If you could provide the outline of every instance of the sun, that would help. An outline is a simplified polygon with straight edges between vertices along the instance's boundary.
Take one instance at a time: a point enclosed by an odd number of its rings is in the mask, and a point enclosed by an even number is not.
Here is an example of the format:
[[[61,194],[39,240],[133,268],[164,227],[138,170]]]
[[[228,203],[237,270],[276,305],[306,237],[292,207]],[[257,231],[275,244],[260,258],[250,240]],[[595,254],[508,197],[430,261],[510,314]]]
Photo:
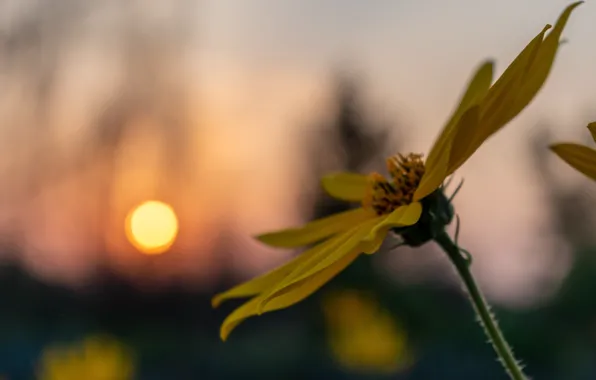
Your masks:
[[[126,219],[125,226],[126,234],[129,241],[141,252],[147,254],[160,254],[168,250],[173,243],[178,233],[178,221],[175,213],[172,207],[162,202],[154,200],[150,200],[143,203],[131,210]]]

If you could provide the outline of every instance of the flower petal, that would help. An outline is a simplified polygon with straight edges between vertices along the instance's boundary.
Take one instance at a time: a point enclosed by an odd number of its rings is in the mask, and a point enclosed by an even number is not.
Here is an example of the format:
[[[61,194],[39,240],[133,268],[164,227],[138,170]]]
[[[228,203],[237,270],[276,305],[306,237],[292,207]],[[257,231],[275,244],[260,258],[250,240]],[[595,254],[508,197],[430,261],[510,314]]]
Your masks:
[[[279,284],[292,275],[297,276],[317,264],[321,259],[321,254],[327,252],[328,249],[335,247],[344,240],[345,233],[335,236],[307,250],[290,262],[276,270],[245,284],[253,283],[243,289],[236,289],[243,286],[243,285],[215,297],[212,303],[217,305],[226,299],[253,295],[258,295],[232,313],[224,322],[222,326],[222,339],[225,340],[225,336],[238,324],[233,321],[238,321],[238,323],[249,316],[260,314],[259,307],[265,296],[275,290]],[[257,304],[254,300],[258,300]]]
[[[547,79],[559,46],[559,40],[562,32],[573,9],[582,2],[578,2],[567,7],[561,15],[552,31],[544,39],[544,35],[551,25],[548,25],[534,38],[514,60],[490,89],[480,106],[480,119],[476,127],[463,131],[458,131],[454,139],[447,175],[451,174],[456,170],[490,137],[515,117],[532,101]]]
[[[561,144],[556,144],[551,146],[550,149],[560,157],[564,161],[577,170],[590,178],[596,181],[596,151],[591,148],[577,144],[569,143],[563,143]]]
[[[216,308],[223,302],[229,299],[251,297],[272,288],[279,283],[295,269],[311,259],[325,245],[321,244],[300,254],[287,263],[280,266],[273,270],[214,296],[212,299],[212,307]]]
[[[589,123],[587,127],[590,132],[593,139],[596,143],[596,122]]]
[[[257,310],[257,306],[260,301],[259,297],[256,297],[243,304],[232,312],[223,322],[220,328],[220,337],[222,341],[226,341],[230,333],[242,322],[246,319],[252,316],[258,315]]]
[[[408,205],[400,207],[384,218],[372,228],[368,234],[364,237],[363,242],[370,244],[373,242],[378,241],[379,236],[385,236],[389,229],[393,228],[413,225],[417,223],[422,212],[422,205],[418,202],[414,202]]]
[[[339,172],[327,175],[322,178],[321,181],[323,189],[331,196],[337,199],[352,202],[359,202],[364,198],[368,184],[368,177],[361,174],[345,172]]]
[[[374,219],[366,222],[342,234],[337,236],[337,244],[330,244],[324,249],[318,252],[317,256],[313,257],[311,261],[315,265],[304,265],[304,270],[296,269],[292,274],[288,276],[270,292],[265,297],[261,305],[263,309],[268,302],[279,294],[285,289],[301,281],[313,276],[317,273],[333,265],[337,262],[341,261],[344,256],[355,250],[361,252],[359,245],[363,238],[369,233],[371,229],[381,221],[384,217],[378,217]]]
[[[496,119],[500,117],[512,103],[513,96],[521,80],[521,76],[526,70],[529,64],[530,59],[535,56],[538,49],[544,37],[544,33],[550,28],[550,24],[546,26],[522,51],[513,61],[490,89],[483,101],[479,110],[482,123],[483,124],[471,129],[469,123],[465,123],[468,128],[457,132],[453,139],[452,153],[449,159],[448,170],[448,175],[452,173],[460,167],[480,146],[493,132],[493,128],[496,123]]]
[[[543,43],[545,34],[552,26],[548,23],[530,42],[511,63],[491,88],[485,100],[482,104],[482,118],[490,124],[495,125],[502,116],[508,113],[522,85],[530,72]]]
[[[452,170],[456,169],[453,164],[461,162],[462,164],[467,160],[468,148],[473,144],[479,130],[480,116],[480,106],[475,106],[468,110],[468,112],[462,117],[452,145],[451,156],[449,160],[450,165],[448,169],[448,174],[452,174]]]
[[[479,67],[470,81],[466,90],[460,101],[459,105],[455,110],[431,149],[427,158],[426,163],[427,168],[432,167],[441,156],[445,149],[450,146],[450,141],[453,136],[454,130],[461,116],[472,106],[482,100],[487,93],[492,82],[494,62],[490,61],[486,61]]]
[[[563,31],[573,10],[583,2],[575,2],[567,7],[561,14],[552,30],[543,41],[538,51],[527,70],[519,90],[516,95],[515,101],[505,118],[501,123],[504,124],[511,120],[525,108],[534,98],[545,82],[550,72],[557,52],[560,45],[560,38]]]
[[[467,89],[462,97],[458,106],[455,110],[431,149],[425,163],[425,173],[413,199],[418,200],[433,192],[444,180],[446,175],[448,160],[454,135],[460,119],[465,112],[472,106],[480,102],[487,93],[492,81],[493,73],[493,61],[486,61],[479,67],[469,83]]]
[[[265,234],[257,236],[256,239],[270,246],[285,248],[291,248],[304,246],[316,242],[340,232],[345,231],[361,223],[376,217],[376,214],[372,211],[361,208],[356,209],[336,214],[310,222],[299,228],[293,228]]]
[[[357,248],[346,254],[339,260],[334,262],[329,266],[311,276],[293,284],[268,302],[263,311],[267,312],[290,306],[302,300],[325,284],[342,271],[356,259],[361,254]]]
[[[381,247],[387,235],[389,228],[385,228],[378,231],[375,236],[373,240],[362,240],[359,247],[363,253],[368,254],[373,254],[377,252]]]
[[[250,317],[258,315],[262,312],[268,312],[281,309],[286,308],[301,301],[309,296],[328,282],[355,260],[359,253],[357,251],[353,251],[326,269],[315,274],[314,276],[310,277],[287,288],[279,294],[267,304],[263,310],[259,310],[259,306],[262,302],[262,296],[256,297],[244,304],[229,315],[224,321],[220,330],[220,338],[225,341],[233,329],[238,326],[241,322]]]

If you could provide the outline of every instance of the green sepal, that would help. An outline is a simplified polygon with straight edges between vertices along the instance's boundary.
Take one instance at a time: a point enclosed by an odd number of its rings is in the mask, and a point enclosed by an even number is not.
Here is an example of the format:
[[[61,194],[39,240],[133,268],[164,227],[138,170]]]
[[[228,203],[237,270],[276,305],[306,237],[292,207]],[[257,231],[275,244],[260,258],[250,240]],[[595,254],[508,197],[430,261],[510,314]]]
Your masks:
[[[438,236],[445,231],[445,227],[450,224],[454,217],[455,212],[452,203],[446,196],[441,188],[421,200],[423,210],[420,219],[415,225],[406,227],[395,228],[390,231],[399,235],[403,240],[403,245],[407,245],[413,247],[419,247],[430,241],[434,240]]]

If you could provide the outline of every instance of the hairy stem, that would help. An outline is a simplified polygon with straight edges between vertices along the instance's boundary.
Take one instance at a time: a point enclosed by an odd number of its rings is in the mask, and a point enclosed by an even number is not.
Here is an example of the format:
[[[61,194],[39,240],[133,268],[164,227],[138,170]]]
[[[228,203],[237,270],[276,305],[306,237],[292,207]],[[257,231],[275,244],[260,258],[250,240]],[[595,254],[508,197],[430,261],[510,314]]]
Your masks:
[[[497,354],[501,362],[511,379],[516,380],[527,380],[518,361],[515,358],[512,350],[505,339],[494,317],[490,311],[487,302],[478,287],[469,269],[469,263],[462,254],[459,247],[454,243],[446,232],[443,232],[433,239],[447,254],[455,267],[467,290],[479,320],[489,340]]]

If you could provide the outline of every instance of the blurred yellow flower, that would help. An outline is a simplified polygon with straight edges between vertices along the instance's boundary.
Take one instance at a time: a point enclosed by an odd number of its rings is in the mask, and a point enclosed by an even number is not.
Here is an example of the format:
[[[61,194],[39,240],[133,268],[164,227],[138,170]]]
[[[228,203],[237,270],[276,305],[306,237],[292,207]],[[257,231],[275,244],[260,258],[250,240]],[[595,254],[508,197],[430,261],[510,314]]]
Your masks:
[[[453,211],[449,199],[444,195],[441,186],[445,179],[461,166],[485,141],[521,112],[533,99],[547,78],[559,47],[561,34],[573,9],[582,2],[578,2],[566,7],[551,32],[544,37],[551,25],[547,25],[518,55],[495,83],[491,85],[493,77],[493,63],[488,61],[481,65],[473,76],[458,105],[435,142],[424,162],[420,154],[397,155],[387,159],[389,179],[377,173],[366,175],[350,173],[335,173],[322,178],[322,185],[328,194],[339,200],[361,203],[361,207],[308,223],[304,226],[257,236],[260,241],[271,246],[289,248],[318,243],[288,263],[268,273],[215,296],[212,301],[214,308],[226,299],[254,297],[227,317],[221,328],[220,335],[223,341],[237,325],[249,317],[290,306],[304,299],[325,284],[363,253],[371,254],[377,251],[390,229],[398,232],[410,246],[418,246],[434,238],[453,219]]]
[[[126,347],[117,341],[107,337],[90,337],[79,343],[64,347],[56,346],[48,348],[42,356],[39,369],[39,380],[132,380],[134,367],[132,355]]]
[[[344,368],[354,371],[361,371],[377,373],[392,373],[409,367],[413,362],[413,357],[407,345],[407,335],[388,311],[382,310],[375,300],[357,291],[344,291],[338,294],[333,294],[327,297],[324,304],[324,309],[330,349],[334,357]]]
[[[577,170],[592,179],[596,181],[596,150],[589,147],[573,143],[560,143],[551,145],[550,149],[564,161]],[[587,127],[591,134],[595,142],[596,140],[596,122],[591,122]]]

